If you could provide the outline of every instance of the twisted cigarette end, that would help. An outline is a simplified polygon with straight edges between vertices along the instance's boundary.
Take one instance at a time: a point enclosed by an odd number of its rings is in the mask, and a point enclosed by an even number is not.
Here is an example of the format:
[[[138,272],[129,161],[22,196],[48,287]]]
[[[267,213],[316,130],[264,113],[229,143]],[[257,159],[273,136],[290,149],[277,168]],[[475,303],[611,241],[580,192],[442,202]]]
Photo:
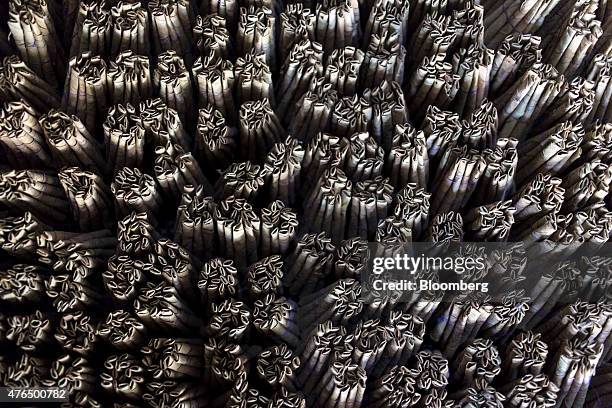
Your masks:
[[[232,196],[236,198],[253,201],[265,184],[265,178],[267,171],[266,167],[257,165],[247,161],[245,162],[235,163],[226,169],[217,182],[215,186],[215,199],[222,200]]]
[[[74,166],[85,169],[91,169],[96,171],[100,174],[106,174],[106,166],[105,161],[102,155],[102,149],[100,145],[90,133],[81,121],[75,116],[70,116],[60,111],[52,110],[39,118],[39,122],[44,134],[52,156],[58,165],[63,166]]]
[[[305,39],[294,44],[281,66],[280,79],[276,88],[276,99],[278,102],[278,114],[282,119],[284,123],[291,123],[294,112],[297,108],[296,104],[304,93],[311,87],[315,88],[314,80],[323,75],[323,50],[320,43]]]
[[[109,90],[110,96],[110,101],[112,104],[123,103],[129,103],[136,105],[152,96],[152,82],[149,63],[149,57],[135,54],[130,50],[119,53],[115,60],[110,62],[108,69],[108,79],[111,85]]]
[[[205,16],[200,15],[196,16],[196,21],[193,30],[193,35],[196,47],[201,55],[205,55],[210,49],[217,56],[224,59],[228,59],[233,49],[232,40],[227,27],[227,19],[220,15],[216,14],[209,14]]]
[[[264,98],[260,100],[245,102],[240,106],[239,119],[239,146],[240,156],[248,160],[255,161],[261,161],[267,152],[271,149],[274,144],[282,141],[286,138],[286,134],[280,123],[279,119],[272,108],[269,100]]]
[[[149,56],[150,47],[148,39],[150,30],[148,14],[146,9],[137,2],[123,1],[118,1],[115,5],[111,7],[111,14],[113,23],[112,28],[111,51],[111,56],[116,58],[122,51],[130,50],[139,55]]]

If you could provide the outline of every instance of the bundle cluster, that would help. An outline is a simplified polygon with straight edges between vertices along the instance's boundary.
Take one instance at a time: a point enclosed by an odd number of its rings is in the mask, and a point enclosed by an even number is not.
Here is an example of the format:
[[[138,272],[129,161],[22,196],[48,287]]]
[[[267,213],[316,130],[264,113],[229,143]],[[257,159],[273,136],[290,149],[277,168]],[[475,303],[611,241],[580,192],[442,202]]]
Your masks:
[[[7,387],[60,387],[68,390],[67,407],[355,408],[412,407],[601,407],[612,398],[612,255],[604,252],[612,230],[612,108],[607,107],[612,95],[612,6],[605,0],[328,0],[301,2],[273,0],[9,0],[0,13],[0,129],[0,385]],[[374,298],[366,279],[373,242],[381,255],[414,240],[443,246],[461,242],[509,243],[488,257],[485,270],[464,275],[469,282],[491,277],[500,299],[477,292],[450,297],[435,291],[421,291],[400,302],[391,294]],[[593,256],[557,263],[534,282],[527,260],[577,253],[587,247]],[[434,270],[419,277],[435,281]]]

